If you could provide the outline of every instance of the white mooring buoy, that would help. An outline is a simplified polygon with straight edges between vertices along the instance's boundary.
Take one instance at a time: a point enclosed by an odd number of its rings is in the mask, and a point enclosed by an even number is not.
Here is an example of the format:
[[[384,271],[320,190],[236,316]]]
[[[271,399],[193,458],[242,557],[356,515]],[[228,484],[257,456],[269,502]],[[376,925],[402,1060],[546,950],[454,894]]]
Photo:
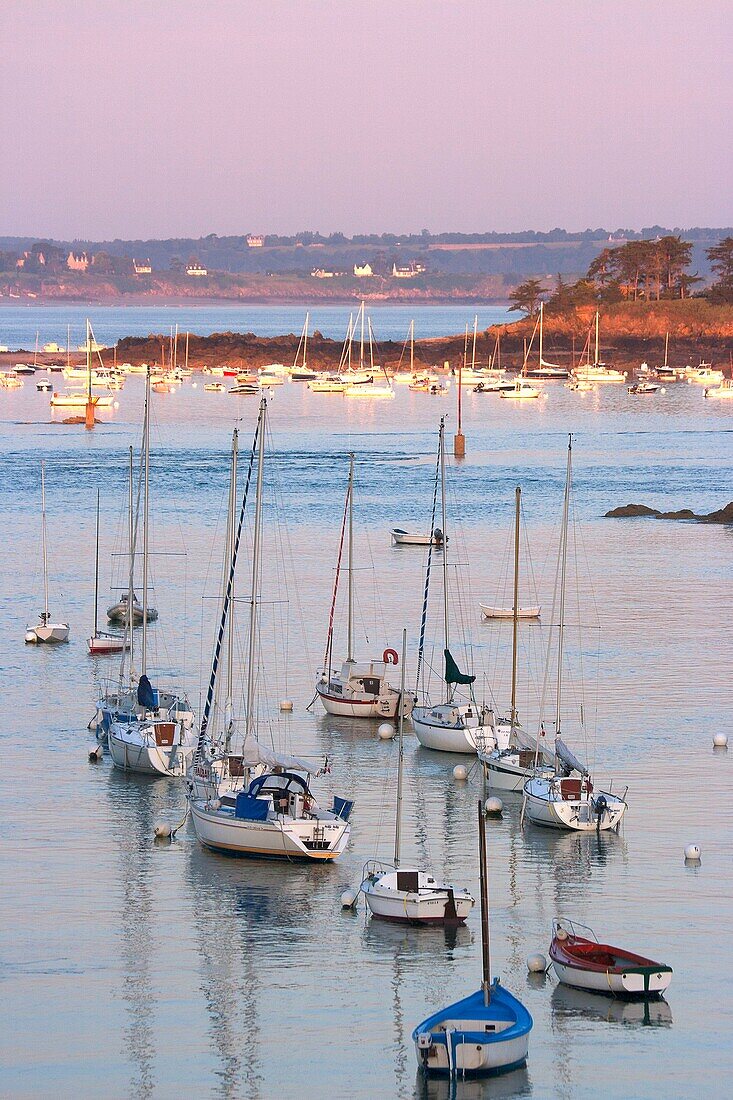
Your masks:
[[[380,724],[377,731],[379,739],[384,740],[390,740],[394,738],[395,734],[395,728],[390,722],[385,722]]]
[[[723,748],[727,747],[728,741],[728,737],[726,733],[722,732],[716,732],[713,737],[713,743],[714,747],[719,748]]]
[[[503,812],[503,803],[501,799],[495,796],[493,796],[486,799],[485,806],[485,813],[490,816],[501,816]]]
[[[103,748],[101,744],[98,744],[89,751],[88,758],[90,763],[99,763],[103,758]]]
[[[467,769],[463,764],[459,764],[454,767],[453,772],[453,776],[455,780],[460,781],[466,781],[468,773]]]
[[[546,971],[547,967],[546,957],[541,953],[536,953],[528,956],[526,962],[528,971],[531,973],[542,973]]]
[[[688,844],[684,850],[685,860],[688,861],[696,862],[700,861],[701,855],[701,850],[698,844]]]
[[[357,898],[357,894],[352,889],[348,888],[342,892],[340,900],[342,909],[346,910],[354,908]]]
[[[288,699],[284,699],[280,701],[280,712],[293,712],[293,701]]]
[[[154,827],[154,834],[156,839],[171,839],[172,831],[171,825],[165,822],[157,822]]]

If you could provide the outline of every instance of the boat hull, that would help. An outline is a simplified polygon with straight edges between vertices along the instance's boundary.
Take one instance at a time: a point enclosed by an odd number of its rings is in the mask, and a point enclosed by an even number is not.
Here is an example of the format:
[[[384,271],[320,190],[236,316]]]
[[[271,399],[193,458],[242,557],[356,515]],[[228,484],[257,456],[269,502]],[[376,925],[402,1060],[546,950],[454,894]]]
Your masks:
[[[620,973],[610,971],[594,972],[562,964],[553,959],[553,965],[559,981],[573,988],[609,996],[614,996],[642,998],[646,996],[661,996],[670,985],[672,974],[668,971],[659,971],[648,976],[648,990],[645,990],[644,974],[629,971]]]
[[[40,624],[27,630],[25,638],[26,643],[31,644],[60,644],[68,641],[69,633],[69,628],[68,624]]]
[[[512,608],[497,607],[480,604],[482,613],[485,618],[490,619],[512,620],[514,616],[514,612]],[[517,618],[524,620],[536,619],[540,617],[541,611],[541,606],[530,606],[517,609]]]
[[[524,786],[524,806],[526,815],[531,822],[537,825],[568,831],[585,832],[607,831],[618,827],[626,810],[626,803],[607,792],[597,792],[595,798],[603,795],[609,808],[599,815],[595,810],[595,801],[592,797],[559,799],[551,797],[552,780],[540,777],[529,779]]]
[[[404,924],[417,925],[453,925],[463,923],[469,915],[474,905],[474,899],[464,890],[457,891],[451,886],[436,882],[424,872],[413,872],[402,870],[389,870],[382,873],[373,873],[367,876],[362,884],[361,889],[372,915],[376,918]],[[410,884],[411,889],[400,889],[405,877],[418,880]]]
[[[156,741],[154,723],[134,722],[128,724],[111,721],[107,730],[108,748],[115,766],[123,770],[152,776],[182,777],[187,773],[195,750],[195,744],[192,739],[188,745],[182,737],[177,745],[158,745]],[[176,723],[164,723],[168,725],[179,725]]]
[[[279,821],[243,821],[217,810],[207,808],[207,803],[201,799],[192,799],[190,803],[192,818],[197,837],[203,846],[213,850],[246,857],[329,862],[337,858],[345,849],[350,833],[350,826],[345,822],[327,826],[333,837],[328,848],[309,848],[304,844],[309,832],[297,822]]]
[[[493,727],[487,726],[465,727],[453,728],[428,721],[429,708],[414,708],[412,715],[412,721],[416,736],[422,746],[437,751],[465,754],[477,754],[477,742],[495,741]]]

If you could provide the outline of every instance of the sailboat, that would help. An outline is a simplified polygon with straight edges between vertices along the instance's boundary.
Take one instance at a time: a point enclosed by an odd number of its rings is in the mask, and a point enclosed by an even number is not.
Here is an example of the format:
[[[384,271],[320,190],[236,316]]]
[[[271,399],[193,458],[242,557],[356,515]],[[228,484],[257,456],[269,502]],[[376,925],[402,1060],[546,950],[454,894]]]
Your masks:
[[[522,1003],[501,985],[498,978],[491,979],[489,903],[485,824],[482,802],[478,801],[479,852],[481,895],[482,983],[478,991],[430,1016],[415,1028],[412,1035],[419,1067],[428,1075],[462,1079],[506,1073],[525,1065],[528,1054],[529,1034],[533,1026],[532,1017]]]
[[[389,867],[373,859],[366,864],[360,889],[374,917],[414,925],[441,925],[462,923],[468,917],[475,902],[471,894],[465,889],[459,889],[438,880],[429,871],[400,867],[401,820],[404,753],[403,729],[405,712],[401,712],[399,722],[397,797],[393,866]],[[406,632],[403,629],[402,653],[401,696],[405,693]]]
[[[54,391],[50,399],[50,407],[85,408],[85,425],[89,428],[94,427],[94,417],[95,409],[111,407],[114,401],[114,396],[110,394],[94,396],[92,392],[93,383],[92,356],[93,348],[99,353],[99,346],[96,342],[88,317],[86,323],[86,365],[81,374],[86,377],[87,385],[85,390],[67,392],[63,393]]]
[[[309,313],[306,313],[305,321],[296,352],[292,367],[288,369],[288,373],[293,381],[310,381],[316,378],[317,373],[307,368],[307,349],[309,318]]]
[[[546,362],[543,355],[544,302],[540,301],[538,340],[538,358],[537,365],[533,367],[526,366],[523,372],[524,376],[538,380],[567,379],[570,372],[565,368],[558,365]]]
[[[119,768],[144,774],[180,777],[186,775],[196,744],[193,713],[186,695],[154,688],[147,674],[148,641],[147,636],[149,531],[150,376],[149,371],[146,377],[145,405],[143,427],[142,546],[142,635],[140,675],[136,673],[135,663],[133,619],[134,603],[133,584],[137,537],[137,521],[132,521],[132,491],[130,495],[130,548],[125,639],[129,646],[126,690],[120,688],[115,699],[109,698],[98,708],[102,713],[102,727],[107,733],[109,750],[114,764]],[[120,681],[124,674],[125,656],[123,651]]]
[[[359,369],[354,371],[350,367],[346,375],[347,385],[343,393],[348,397],[393,398],[395,394],[389,378],[383,368],[384,384],[377,382],[375,377],[379,368],[374,365],[374,336],[370,317],[368,322],[369,369],[365,369],[364,356],[364,305],[362,301],[361,310],[361,332]]]
[[[331,811],[320,807],[310,788],[311,766],[307,761],[270,750],[257,739],[255,708],[255,689],[259,652],[259,589],[262,553],[262,515],[267,399],[262,397],[242,502],[235,530],[234,501],[230,493],[230,530],[234,532],[210,677],[189,790],[189,805],[196,834],[202,846],[244,856],[330,862],[344,851],[350,835],[349,817],[354,803],[335,797]],[[214,766],[219,738],[212,737],[209,727],[224,636],[232,606],[232,595],[243,521],[255,457],[257,462],[250,605],[249,639],[244,730],[237,752],[238,788]],[[229,724],[230,743],[237,727],[233,714]]]
[[[614,829],[619,826],[627,807],[624,799],[609,792],[596,791],[589,771],[572,753],[562,739],[563,697],[562,699],[569,514],[572,480],[572,439],[569,440],[560,547],[559,574],[559,608],[555,726],[555,767],[552,775],[538,773],[528,779],[524,785],[522,816],[526,815],[533,824],[572,831],[587,832]]]
[[[308,383],[308,389],[313,392],[328,393],[343,393],[350,383],[351,346],[352,346],[354,323],[353,314],[350,314],[344,343],[342,348],[338,370],[334,373],[329,372],[320,374]]]
[[[476,703],[473,687],[475,675],[462,674],[449,650],[448,551],[448,539],[446,535],[442,550],[443,612],[443,630],[445,671],[444,678],[447,690],[447,701],[434,705],[424,704],[413,708],[412,719],[417,738],[424,747],[446,752],[475,753],[478,745],[495,744],[492,713]],[[438,486],[440,484],[442,532],[446,533],[445,436],[445,418],[440,419],[436,474],[430,530],[435,530],[435,517]],[[418,684],[420,677],[420,671],[424,666],[424,648],[433,546],[431,542],[427,558],[418,660]],[[469,698],[466,702],[456,698],[456,688],[469,687]]]
[[[627,373],[607,367],[600,359],[600,338],[599,333],[600,315],[597,309],[595,316],[595,346],[593,363],[587,362],[576,367],[572,371],[573,376],[576,381],[596,383],[622,383],[626,381]]]
[[[48,644],[67,642],[69,634],[69,623],[53,622],[49,609],[48,578],[47,530],[45,496],[45,462],[41,461],[41,515],[43,570],[44,578],[44,610],[40,613],[38,625],[26,628],[25,642],[31,644],[43,643]]]
[[[496,745],[489,751],[480,748],[478,755],[490,786],[503,790],[518,791],[540,761],[549,767],[551,761],[540,749],[540,757],[538,762],[536,745],[523,730],[519,722],[517,707],[518,624],[520,619],[519,594],[521,489],[518,485],[515,490],[514,559],[513,601],[512,616],[513,623],[512,644],[511,702],[509,719],[498,717],[495,723]]]
[[[95,541],[95,572],[94,595],[94,628],[92,636],[88,640],[89,653],[94,656],[120,653],[129,647],[129,641],[126,636],[99,630],[98,621],[99,560],[100,508],[100,495],[97,489]]]
[[[354,454],[349,454],[349,476],[340,536],[323,667],[316,684],[316,691],[327,713],[346,717],[372,719],[394,719],[399,712],[410,715],[414,699],[412,693],[405,694],[392,686],[387,679],[388,666],[397,664],[398,654],[394,649],[386,648],[380,659],[357,661],[354,655],[354,555],[353,521],[354,517]],[[345,538],[347,543],[347,655],[339,671],[332,669],[334,622]]]

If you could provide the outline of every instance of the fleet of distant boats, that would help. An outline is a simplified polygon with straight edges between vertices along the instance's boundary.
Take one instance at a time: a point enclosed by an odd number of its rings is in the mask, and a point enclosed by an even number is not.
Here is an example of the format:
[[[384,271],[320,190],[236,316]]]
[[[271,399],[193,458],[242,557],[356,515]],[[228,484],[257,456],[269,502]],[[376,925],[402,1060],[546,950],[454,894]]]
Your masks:
[[[159,613],[152,605],[149,570],[151,501],[150,452],[151,403],[160,383],[147,367],[140,455],[128,454],[126,584],[106,618],[117,630],[99,628],[99,497],[95,546],[94,627],[87,644],[92,657],[120,654],[119,674],[100,693],[92,725],[115,766],[127,772],[166,777],[183,783],[195,835],[204,848],[241,856],[327,863],[340,857],[352,837],[353,798],[335,796],[328,806],[316,796],[317,779],[332,768],[327,758],[316,762],[263,735],[262,707],[293,710],[290,700],[275,701],[262,657],[263,561],[269,552],[266,476],[269,434],[267,385],[281,383],[286,369],[274,366],[238,382],[260,395],[251,448],[242,456],[236,428],[232,435],[227,516],[218,620],[202,714],[197,715],[183,689],[157,686],[150,680],[150,630]],[[572,440],[568,445],[557,572],[559,593],[553,605],[545,677],[554,668],[555,696],[531,732],[520,723],[517,704],[520,624],[541,619],[540,603],[520,600],[521,488],[515,492],[513,590],[511,603],[479,604],[484,620],[512,623],[511,704],[503,714],[478,691],[465,626],[457,611],[465,594],[449,595],[458,581],[450,535],[444,417],[439,421],[429,522],[414,532],[396,526],[389,534],[395,549],[422,548],[424,567],[415,681],[406,682],[407,644],[404,629],[399,650],[388,646],[380,655],[358,653],[355,637],[355,586],[358,573],[355,455],[349,457],[322,666],[315,673],[314,696],[327,714],[380,724],[388,737],[398,734],[398,757],[393,860],[367,860],[358,892],[373,918],[420,926],[463,923],[476,903],[471,893],[424,866],[401,865],[404,734],[409,721],[419,744],[438,753],[476,757],[487,788],[521,794],[521,823],[581,834],[617,831],[627,810],[626,795],[598,785],[567,743],[589,738],[582,718],[565,701],[572,494]],[[412,1033],[417,1060],[426,1073],[459,1077],[503,1072],[525,1064],[533,1021],[526,1009],[491,973],[484,800],[478,806],[482,979],[480,990],[426,1018]],[[672,969],[630,952],[601,944],[570,920],[558,918],[553,925],[550,958],[561,983],[598,995],[659,997],[668,986]],[[394,378],[376,377],[372,328],[363,310],[349,322],[339,371],[329,382],[372,396],[393,386]],[[55,619],[50,610],[46,507],[46,466],[41,464],[41,537],[44,607],[37,623],[26,628],[25,641],[35,645],[67,643],[70,624]],[[313,383],[327,381],[320,375],[307,380],[307,317],[290,377]],[[618,381],[598,359],[598,323],[596,319],[596,354],[575,381]],[[94,337],[88,324],[85,405],[95,404],[94,377],[108,379],[92,366]],[[243,524],[252,515],[245,597],[235,596],[244,558]],[[237,660],[235,617],[247,607],[246,658]],[[538,319],[538,370],[556,378],[559,369],[543,359],[542,310]],[[438,607],[439,637],[429,647],[427,633],[431,604]],[[465,353],[461,369],[475,385],[479,371]],[[343,649],[335,648],[343,606],[345,625]],[[528,387],[529,368],[511,386]],[[414,373],[413,327],[407,341]],[[501,380],[492,363],[489,384]],[[430,654],[441,653],[439,671]]]

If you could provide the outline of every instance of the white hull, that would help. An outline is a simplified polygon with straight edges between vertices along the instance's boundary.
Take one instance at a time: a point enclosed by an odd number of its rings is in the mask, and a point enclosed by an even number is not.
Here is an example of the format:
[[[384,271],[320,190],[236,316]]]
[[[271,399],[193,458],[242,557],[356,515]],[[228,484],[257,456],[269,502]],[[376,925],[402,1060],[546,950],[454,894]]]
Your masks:
[[[434,536],[408,533],[396,530],[391,530],[391,537],[393,544],[397,546],[407,545],[418,546],[427,546],[431,544],[440,547],[449,539],[437,541]]]
[[[342,698],[329,693],[327,685],[322,682],[315,686],[320,699],[327,713],[336,716],[367,719],[393,719],[397,717],[399,704],[399,691],[391,690],[385,694],[368,699],[356,699]],[[411,710],[411,701],[408,697],[405,701],[405,716],[409,717]]]
[[[120,653],[125,649],[129,649],[129,641],[127,641],[121,636],[98,634],[89,638],[87,642],[89,651],[91,655],[104,655]]]
[[[528,1055],[529,1035],[522,1035],[509,1040],[489,1043],[479,1043],[470,1042],[462,1043],[457,1047],[454,1066],[450,1066],[447,1046],[442,1045],[434,1045],[434,1054],[429,1064],[429,1073],[455,1077],[460,1082],[463,1075],[478,1076],[489,1076],[522,1065],[526,1060]],[[461,1030],[462,1021],[447,1021],[449,1029]],[[423,1067],[422,1055],[419,1047],[415,1046],[418,1067]]]
[[[494,732],[492,726],[453,727],[429,721],[430,708],[421,707],[413,709],[412,720],[416,736],[420,744],[424,747],[438,751],[466,754],[477,754],[477,742],[494,744]]]
[[[591,971],[564,965],[554,960],[552,964],[560,982],[575,988],[607,995],[611,994],[621,996],[644,996],[645,992],[652,995],[660,995],[666,991],[672,979],[672,972],[664,971],[649,976],[648,987],[645,991],[644,974],[634,973],[620,973]]]
[[[170,745],[158,745],[156,741],[155,723],[143,721],[128,723],[111,721],[108,731],[108,748],[114,764],[121,769],[142,774],[181,777],[185,775],[191,763],[195,749],[195,739],[190,728],[182,736],[180,723],[163,723],[167,725],[174,725],[176,729],[175,739],[177,743]]]
[[[372,874],[365,879],[361,888],[371,913],[378,918],[407,924],[432,924],[461,923],[466,920],[474,904],[474,899],[465,891],[455,891],[453,887],[438,882],[423,872],[407,872],[408,876],[412,874],[418,877],[417,889],[397,889],[398,877],[407,873],[393,870],[380,874]]]
[[[350,833],[350,825],[338,819],[325,821],[314,818],[309,820],[295,820],[279,817],[275,820],[257,821],[240,820],[220,809],[211,809],[205,800],[193,799],[190,804],[195,831],[199,840],[205,847],[251,857],[302,859],[325,862],[336,859],[345,849]],[[328,847],[307,847],[319,834],[321,829]]]
[[[513,608],[496,607],[480,604],[481,611],[485,618],[508,620],[512,620],[514,616]],[[541,606],[519,607],[517,613],[517,618],[525,620],[540,618]]]
[[[542,778],[532,778],[526,782],[524,788],[526,817],[536,825],[571,831],[584,832],[607,831],[618,827],[626,809],[626,803],[607,792],[596,792],[596,797],[604,796],[609,806],[600,816],[595,812],[591,797],[561,799],[552,797],[551,791],[554,781]]]
[[[32,627],[27,629],[25,639],[26,643],[31,644],[55,644],[67,642],[69,635],[69,628],[68,624],[58,624],[48,623]]]
[[[368,383],[364,384],[353,384],[346,386],[343,392],[348,397],[380,399],[387,399],[394,398],[394,391],[391,387],[383,386],[377,386]]]

